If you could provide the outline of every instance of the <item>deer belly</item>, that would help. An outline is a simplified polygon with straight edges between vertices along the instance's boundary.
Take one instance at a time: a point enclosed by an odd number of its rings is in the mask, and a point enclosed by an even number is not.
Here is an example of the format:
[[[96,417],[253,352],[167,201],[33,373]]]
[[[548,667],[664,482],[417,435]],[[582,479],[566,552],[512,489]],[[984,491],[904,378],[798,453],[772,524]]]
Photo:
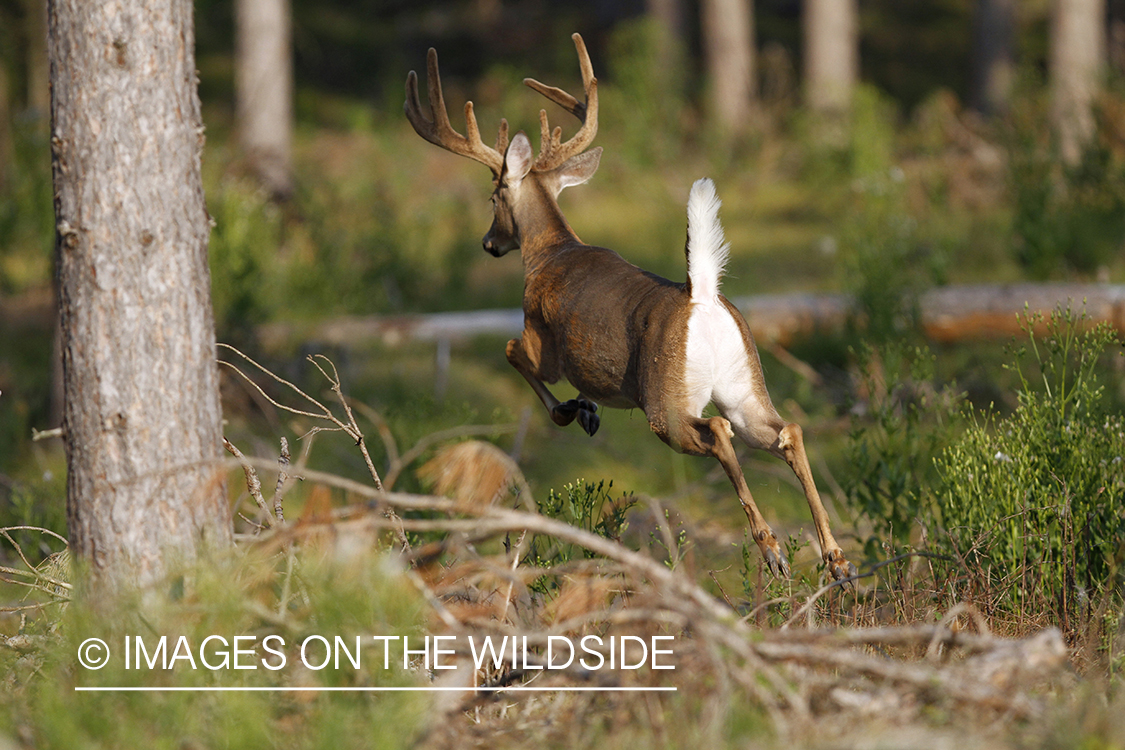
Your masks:
[[[716,299],[714,302],[695,302],[689,316],[685,350],[685,365],[684,380],[688,413],[699,417],[710,401],[736,402],[748,396],[753,388],[746,345],[740,329],[725,306]]]
[[[615,365],[616,358],[589,357],[577,362],[568,362],[565,375],[567,380],[585,397],[602,406],[613,408],[637,408],[638,404],[625,393],[623,387],[624,369]]]

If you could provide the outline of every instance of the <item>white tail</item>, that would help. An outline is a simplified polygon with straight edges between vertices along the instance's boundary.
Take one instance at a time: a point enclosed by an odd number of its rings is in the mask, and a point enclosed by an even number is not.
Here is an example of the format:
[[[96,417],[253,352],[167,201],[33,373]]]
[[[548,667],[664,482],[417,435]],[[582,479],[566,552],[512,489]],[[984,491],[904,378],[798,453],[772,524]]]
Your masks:
[[[690,193],[687,209],[688,217],[688,231],[687,262],[692,301],[707,302],[717,299],[722,275],[729,256],[730,244],[725,241],[723,229],[718,217],[721,201],[717,196],[713,181],[705,177],[694,183]]]

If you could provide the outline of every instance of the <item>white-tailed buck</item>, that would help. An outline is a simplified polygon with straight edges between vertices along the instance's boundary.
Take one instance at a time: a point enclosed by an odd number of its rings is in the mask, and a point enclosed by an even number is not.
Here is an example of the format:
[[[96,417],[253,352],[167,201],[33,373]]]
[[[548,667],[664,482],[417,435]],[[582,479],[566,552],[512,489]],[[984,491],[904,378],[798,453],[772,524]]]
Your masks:
[[[466,136],[451,127],[443,98],[435,49],[428,50],[429,119],[422,112],[415,72],[407,76],[405,112],[416,132],[429,142],[487,165],[492,170],[494,221],[482,243],[494,257],[520,248],[525,271],[524,332],[507,344],[507,358],[529,383],[559,426],[576,421],[592,436],[600,425],[596,406],[643,409],[653,431],[676,451],[718,459],[735,488],[763,557],[774,574],[787,576],[790,568],[776,537],[753,501],[730,439],[736,434],[751,447],[785,459],[799,479],[810,506],[824,560],[837,580],[855,572],[834,539],[809,466],[800,426],[781,419],[768,396],[756,347],[743,316],[718,290],[729,247],[718,219],[719,202],[710,179],[694,183],[688,205],[687,282],[677,284],[636,267],[611,250],[582,243],[564,218],[556,201],[561,189],[589,181],[599,165],[602,148],[587,150],[597,132],[597,82],[582,38],[574,33],[585,91],[585,103],[561,90],[527,78],[524,83],[578,118],[582,126],[570,140],[561,142],[561,128],[550,129],[545,111],[540,111],[541,145],[537,158],[526,135],[520,131],[509,142],[507,121],[502,119],[494,149],[482,143],[471,102],[465,103]],[[565,378],[579,391],[579,397],[562,403],[545,386]],[[703,409],[713,401],[721,416],[702,418]]]

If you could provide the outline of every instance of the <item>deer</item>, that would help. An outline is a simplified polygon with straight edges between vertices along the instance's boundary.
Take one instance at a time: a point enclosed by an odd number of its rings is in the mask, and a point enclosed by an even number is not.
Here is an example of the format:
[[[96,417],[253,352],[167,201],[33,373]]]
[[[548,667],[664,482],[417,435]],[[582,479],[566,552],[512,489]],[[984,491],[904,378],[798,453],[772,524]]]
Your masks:
[[[589,148],[598,130],[598,83],[582,36],[573,33],[584,89],[584,102],[563,90],[526,77],[523,83],[578,119],[579,130],[564,143],[561,126],[551,129],[545,109],[540,111],[540,151],[535,157],[529,138],[522,130],[509,139],[508,121],[502,118],[494,147],[483,144],[471,100],[464,105],[465,136],[452,128],[444,99],[435,49],[427,53],[428,117],[423,113],[415,71],[407,73],[405,114],[416,133],[430,143],[483,164],[491,170],[493,221],[483,240],[483,249],[496,258],[519,249],[524,267],[523,331],[507,343],[506,358],[534,390],[555,425],[562,427],[576,421],[590,437],[600,428],[599,406],[642,410],[653,432],[676,452],[717,459],[737,494],[764,562],[774,576],[788,578],[791,568],[775,534],[752,497],[731,441],[736,435],[748,446],[781,458],[793,469],[807,499],[826,570],[838,581],[856,574],[836,541],[810,469],[800,425],[781,419],[769,396],[755,341],[742,314],[719,290],[729,250],[718,215],[721,203],[710,178],[693,183],[687,207],[686,281],[674,282],[637,267],[612,250],[583,243],[563,216],[557,198],[563,189],[588,182],[599,166],[602,147]],[[562,402],[546,386],[565,379],[578,391],[578,397]],[[703,417],[704,409],[713,403],[719,416]]]

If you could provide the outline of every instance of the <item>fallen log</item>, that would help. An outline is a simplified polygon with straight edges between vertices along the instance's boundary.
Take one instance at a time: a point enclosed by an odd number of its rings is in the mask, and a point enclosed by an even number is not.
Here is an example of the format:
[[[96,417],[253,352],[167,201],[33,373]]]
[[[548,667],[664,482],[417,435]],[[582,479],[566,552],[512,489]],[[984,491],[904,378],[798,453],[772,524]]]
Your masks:
[[[1094,322],[1104,321],[1125,334],[1125,285],[1061,283],[947,286],[924,292],[920,301],[922,330],[929,339],[944,343],[972,339],[1006,338],[1019,333],[1020,317],[1025,312],[1048,314],[1058,306],[1084,310]],[[277,349],[292,341],[312,342],[343,347],[377,340],[392,345],[406,341],[436,342],[466,339],[481,335],[516,336],[522,330],[523,314],[519,308],[395,316],[348,316],[306,325],[278,322],[264,324],[257,328],[258,339],[266,349]],[[855,315],[854,301],[843,293],[790,293],[739,297],[732,300],[746,317],[754,336],[762,343],[784,345],[811,334],[840,332]]]

